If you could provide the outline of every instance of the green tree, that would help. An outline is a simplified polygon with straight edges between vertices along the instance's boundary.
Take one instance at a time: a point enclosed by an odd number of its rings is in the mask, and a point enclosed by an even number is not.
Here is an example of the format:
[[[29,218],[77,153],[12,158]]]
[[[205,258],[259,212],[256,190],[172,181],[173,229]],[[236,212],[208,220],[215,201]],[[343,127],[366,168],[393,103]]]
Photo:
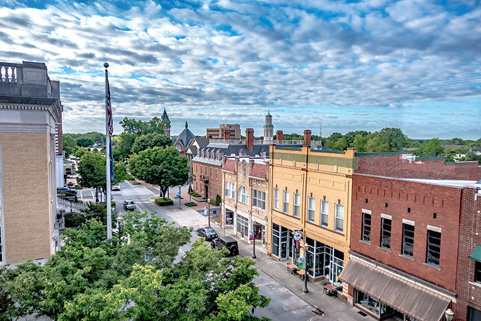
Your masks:
[[[65,153],[65,158],[67,158],[75,152],[78,147],[77,142],[70,134],[63,134],[62,136],[63,150]]]
[[[120,122],[124,133],[139,135],[149,134],[151,133],[164,134],[164,127],[168,125],[168,121],[161,121],[157,116],[148,121],[143,121],[134,119],[130,119],[126,117]]]
[[[441,142],[438,138],[434,138],[421,144],[419,148],[414,153],[415,155],[423,157],[427,157],[438,156],[444,153],[444,149]]]
[[[401,129],[397,128],[385,128],[376,133],[379,138],[380,145],[382,146],[380,152],[400,152],[407,144],[407,137],[402,133]]]
[[[148,148],[158,147],[173,146],[172,139],[163,134],[152,133],[150,134],[142,135],[136,137],[131,149],[131,153],[138,153],[147,149]]]
[[[177,150],[174,147],[171,146],[167,147],[154,147],[141,152],[133,160],[130,164],[132,174],[142,180],[150,184],[159,185],[160,189],[160,196],[165,199],[168,188],[171,186],[183,185],[187,181],[189,169],[187,163],[187,159],[181,156]]]
[[[128,158],[131,153],[132,147],[136,138],[139,136],[135,134],[125,133],[121,133],[118,137],[118,143],[117,145],[113,147],[113,153],[114,159],[119,161]]]

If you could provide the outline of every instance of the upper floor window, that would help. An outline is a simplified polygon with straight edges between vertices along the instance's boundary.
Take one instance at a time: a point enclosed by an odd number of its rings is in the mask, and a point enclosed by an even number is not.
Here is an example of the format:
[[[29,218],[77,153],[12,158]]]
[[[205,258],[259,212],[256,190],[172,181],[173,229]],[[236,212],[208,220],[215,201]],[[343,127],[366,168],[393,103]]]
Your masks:
[[[434,265],[439,266],[440,260],[440,255],[441,237],[441,233],[437,231],[435,231],[428,229],[427,232],[427,244],[426,263]]]
[[[280,189],[276,188],[274,190],[274,203],[273,205],[275,210],[279,210],[279,190]]]
[[[200,166],[200,173],[202,176],[203,172],[203,168],[204,167]]]
[[[246,189],[243,186],[239,188],[238,195],[238,201],[245,204],[248,204],[248,194]]]
[[[198,165],[196,165],[195,170],[197,174],[198,172]]]
[[[320,225],[324,227],[328,227],[328,209],[329,203],[326,201],[321,201],[321,214]]]
[[[404,224],[403,225],[403,229],[402,250],[401,254],[412,257],[413,255],[414,234],[415,229],[414,225]]]
[[[253,192],[253,207],[256,207],[265,210],[265,192],[259,191],[254,189]]]
[[[309,197],[308,200],[308,221],[310,222],[314,222],[315,216],[315,199],[311,197]]]
[[[475,261],[475,276],[474,281],[476,282],[481,283],[481,262]]]
[[[289,212],[289,193],[288,191],[284,191],[283,196],[283,213],[288,214]]]
[[[300,194],[296,193],[294,195],[294,209],[293,213],[294,217],[295,217],[299,218],[300,214]]]
[[[361,240],[368,242],[370,242],[371,230],[371,214],[365,213],[363,211],[362,216],[362,235]]]
[[[344,216],[344,206],[339,204],[336,204],[335,209],[335,230],[338,232],[343,232]]]
[[[232,182],[225,182],[225,196],[229,198],[234,198],[234,189],[235,191],[234,183]]]
[[[212,168],[210,168],[210,176],[212,179]]]
[[[391,219],[385,218],[383,217],[381,220],[381,232],[380,247],[390,249],[391,239]]]
[[[215,172],[215,178],[217,181],[218,177],[218,169],[216,169]]]

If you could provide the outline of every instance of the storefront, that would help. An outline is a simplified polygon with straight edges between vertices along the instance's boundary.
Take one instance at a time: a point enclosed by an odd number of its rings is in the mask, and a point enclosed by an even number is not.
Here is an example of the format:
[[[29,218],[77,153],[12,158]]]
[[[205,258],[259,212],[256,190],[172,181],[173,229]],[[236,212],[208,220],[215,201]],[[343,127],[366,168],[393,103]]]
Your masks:
[[[445,311],[452,300],[455,300],[455,294],[434,285],[430,286],[420,280],[416,280],[411,276],[397,272],[392,269],[378,262],[377,263],[361,259],[351,253],[351,258],[339,277],[344,282],[348,284],[353,290],[353,304],[378,320],[391,319],[406,321],[438,321],[443,320]]]
[[[344,266],[344,252],[338,250],[313,239],[307,237],[306,239],[308,246],[307,254],[308,274],[316,280],[322,278],[328,279],[331,284],[335,284],[340,287],[342,285],[338,278],[342,271]]]
[[[259,222],[252,221],[252,229],[249,228],[250,225],[249,220],[247,217],[237,213],[236,218],[236,232],[239,237],[247,239],[251,242],[254,236],[256,243],[260,243],[265,244],[265,239],[264,241],[265,233],[265,229],[264,225],[257,223]],[[253,230],[253,235],[251,234]]]
[[[285,260],[292,257],[294,263],[297,258],[294,253],[298,256],[299,250],[293,251],[293,243],[295,247],[295,242],[292,236],[292,231],[280,225],[273,223],[272,226],[272,246],[271,251],[272,255],[276,257],[280,260]]]

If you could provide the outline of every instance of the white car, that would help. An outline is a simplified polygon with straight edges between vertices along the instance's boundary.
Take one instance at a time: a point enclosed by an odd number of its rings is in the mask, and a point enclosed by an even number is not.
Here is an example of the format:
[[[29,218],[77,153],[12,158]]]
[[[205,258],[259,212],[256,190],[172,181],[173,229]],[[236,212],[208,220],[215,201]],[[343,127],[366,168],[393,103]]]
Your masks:
[[[120,191],[121,190],[120,185],[117,184],[112,186],[112,191]]]

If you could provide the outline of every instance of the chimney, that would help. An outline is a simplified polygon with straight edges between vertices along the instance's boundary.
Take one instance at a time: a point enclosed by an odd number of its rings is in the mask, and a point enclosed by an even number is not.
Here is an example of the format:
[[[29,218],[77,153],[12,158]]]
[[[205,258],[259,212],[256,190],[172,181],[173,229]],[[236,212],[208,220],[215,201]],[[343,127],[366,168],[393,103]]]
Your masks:
[[[230,134],[231,134],[229,130],[225,130],[223,134],[224,134],[224,140],[229,141],[230,139]]]
[[[311,145],[311,130],[304,130],[304,146],[310,147]]]
[[[246,128],[246,146],[248,150],[249,151],[253,151],[254,145],[254,129],[252,128]]]
[[[282,144],[283,138],[283,131],[281,130],[279,130],[276,132],[276,136],[279,144]]]

